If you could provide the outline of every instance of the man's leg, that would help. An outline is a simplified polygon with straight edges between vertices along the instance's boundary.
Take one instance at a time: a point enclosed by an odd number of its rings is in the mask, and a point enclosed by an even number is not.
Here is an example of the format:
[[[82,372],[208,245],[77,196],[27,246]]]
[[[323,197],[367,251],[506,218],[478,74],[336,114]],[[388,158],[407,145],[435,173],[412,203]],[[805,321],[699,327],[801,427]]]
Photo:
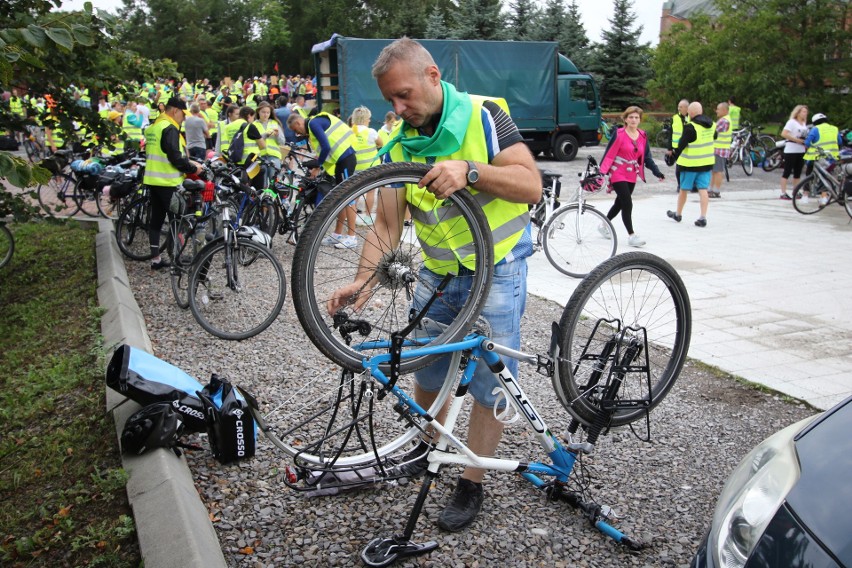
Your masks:
[[[709,200],[708,189],[700,189],[698,190],[700,201],[700,212],[701,218],[706,218],[708,208]]]
[[[689,189],[684,189],[682,186],[678,195],[677,208],[677,215],[681,216],[686,203]],[[706,197],[706,190],[705,195]]]

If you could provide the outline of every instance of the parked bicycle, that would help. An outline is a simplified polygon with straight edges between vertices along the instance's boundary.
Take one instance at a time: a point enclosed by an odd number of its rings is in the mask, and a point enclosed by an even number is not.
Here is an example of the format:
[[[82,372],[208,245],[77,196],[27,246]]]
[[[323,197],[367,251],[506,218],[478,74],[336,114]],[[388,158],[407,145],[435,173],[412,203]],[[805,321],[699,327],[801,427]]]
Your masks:
[[[813,172],[802,179],[793,190],[792,202],[794,207],[799,213],[807,215],[819,212],[832,203],[843,206],[847,214],[852,218],[852,157],[848,157],[838,160],[822,149],[817,146],[818,159],[814,161]]]
[[[2,268],[9,264],[13,256],[15,248],[15,244],[14,235],[8,227],[5,221],[0,220],[0,268]]]
[[[754,125],[746,121],[741,129],[733,132],[730,153],[726,161],[726,180],[730,180],[728,169],[737,163],[741,164],[745,174],[750,177],[753,173],[755,164],[762,164],[767,154],[775,148],[775,140],[771,136],[758,133],[763,127]]]
[[[671,148],[673,134],[672,119],[670,118],[665,118],[662,123],[662,127],[655,137],[655,142],[656,146],[667,150]]]
[[[593,451],[599,436],[611,428],[644,421],[650,433],[649,413],[669,392],[683,366],[690,341],[691,315],[687,291],[674,269],[661,259],[646,253],[629,253],[606,260],[584,279],[571,297],[544,353],[523,353],[497,344],[488,338],[487,324],[477,317],[485,301],[493,272],[493,244],[483,213],[467,191],[453,193],[444,205],[472,235],[470,276],[463,278],[468,298],[448,325],[439,325],[423,316],[428,311],[445,307],[442,291],[446,285],[460,285],[449,272],[421,311],[412,313],[410,299],[414,286],[427,286],[420,278],[421,259],[416,244],[403,238],[381,241],[381,260],[366,268],[373,271],[375,287],[334,314],[327,313],[326,302],[336,288],[351,281],[357,268],[319,244],[339,210],[369,188],[400,183],[415,183],[429,168],[420,164],[388,164],[348,179],[319,205],[296,249],[293,270],[294,308],[310,341],[343,370],[338,376],[316,377],[304,382],[268,416],[256,415],[257,421],[276,446],[292,457],[294,465],[287,473],[287,484],[300,489],[325,491],[393,479],[413,440],[432,428],[428,472],[403,532],[394,537],[373,539],[360,554],[369,566],[387,566],[395,560],[434,549],[437,544],[412,542],[417,520],[441,465],[456,464],[518,473],[554,500],[563,500],[578,508],[600,531],[632,549],[643,545],[607,523],[607,509],[595,503],[576,477],[583,469],[583,457]],[[529,426],[550,459],[542,462],[476,455],[453,432],[476,367],[484,361],[494,371],[510,410],[497,416],[508,423],[516,413]],[[529,363],[552,381],[557,398],[572,418],[564,442],[554,435],[516,380],[500,361],[505,356]],[[432,408],[421,408],[409,394],[414,382],[411,372],[449,354],[453,360]],[[451,397],[450,412],[441,425],[434,417]],[[392,404],[380,402],[391,394]]]
[[[543,249],[550,264],[563,274],[581,279],[600,263],[614,255],[617,248],[617,238],[615,230],[607,216],[585,201],[586,194],[598,193],[608,185],[608,178],[601,174],[595,159],[589,155],[584,172],[578,174],[581,178],[576,201],[562,206],[558,200],[561,189],[560,174],[544,172],[542,198],[539,203],[531,208],[531,221],[538,230],[536,237],[536,250]]]

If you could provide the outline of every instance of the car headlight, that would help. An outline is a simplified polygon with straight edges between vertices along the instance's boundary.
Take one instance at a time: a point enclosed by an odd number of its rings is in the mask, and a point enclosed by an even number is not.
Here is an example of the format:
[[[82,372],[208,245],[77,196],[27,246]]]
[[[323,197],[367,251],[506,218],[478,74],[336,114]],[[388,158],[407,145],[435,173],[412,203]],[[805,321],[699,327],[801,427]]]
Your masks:
[[[793,439],[815,416],[792,425],[776,433],[754,448],[740,463],[729,478],[720,495],[714,514],[709,543],[715,565],[721,568],[742,568],[771,520],[789,492],[799,478],[800,472]]]

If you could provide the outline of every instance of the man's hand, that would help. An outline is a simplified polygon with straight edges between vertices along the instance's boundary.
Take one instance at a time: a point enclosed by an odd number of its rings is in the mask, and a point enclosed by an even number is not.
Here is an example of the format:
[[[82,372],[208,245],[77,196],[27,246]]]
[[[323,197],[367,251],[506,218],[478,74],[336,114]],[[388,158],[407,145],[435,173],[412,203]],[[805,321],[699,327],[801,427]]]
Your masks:
[[[351,305],[357,310],[361,308],[368,298],[370,294],[370,289],[363,282],[355,281],[351,283],[335,290],[332,295],[327,301],[327,310],[329,315],[333,315],[342,308]]]
[[[190,164],[194,166],[196,170],[194,174],[201,174],[203,171],[203,166],[200,164],[194,161],[190,161]]]
[[[436,163],[428,173],[418,182],[418,187],[425,187],[439,199],[445,199],[457,191],[463,189],[467,186],[467,174],[469,168],[467,162],[459,160],[449,160]]]

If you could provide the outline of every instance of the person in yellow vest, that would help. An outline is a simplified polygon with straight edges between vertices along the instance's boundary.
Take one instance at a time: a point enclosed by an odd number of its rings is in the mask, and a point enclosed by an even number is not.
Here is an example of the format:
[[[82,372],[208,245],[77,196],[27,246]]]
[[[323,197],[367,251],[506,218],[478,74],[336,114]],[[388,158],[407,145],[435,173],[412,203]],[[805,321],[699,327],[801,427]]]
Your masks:
[[[157,270],[169,266],[169,261],[161,257],[159,246],[161,232],[163,224],[169,211],[171,200],[176,188],[184,181],[185,174],[192,173],[201,174],[202,166],[187,159],[185,142],[180,133],[180,126],[185,119],[186,103],[178,97],[170,97],[166,103],[164,112],[159,119],[146,130],[146,165],[143,182],[149,189],[151,207],[149,231],[149,242],[152,255],[151,268]]]
[[[389,141],[392,133],[398,124],[398,116],[392,111],[388,111],[385,116],[383,124],[378,133],[383,145]]]
[[[111,138],[111,144],[104,144],[101,149],[101,154],[108,157],[118,155],[124,153],[124,139],[119,135],[113,135]],[[107,113],[107,119],[116,126],[120,128],[122,119],[122,113],[110,110]]]
[[[806,164],[806,175],[811,175],[814,167],[814,161],[820,158],[817,148],[819,148],[831,155],[834,159],[838,159],[840,155],[839,151],[843,143],[842,137],[840,136],[838,127],[828,123],[828,119],[826,115],[822,113],[817,113],[813,115],[813,126],[809,132],[804,144],[806,148],[804,159]],[[819,199],[820,205],[826,205],[829,199],[827,192],[823,192]],[[807,199],[806,196],[801,199]]]
[[[218,122],[217,135],[217,142],[216,153],[222,156],[226,156],[230,146],[231,140],[239,125],[233,126],[239,119],[239,115],[240,107],[231,104],[226,107],[224,120]]]
[[[27,116],[27,112],[25,102],[20,96],[18,88],[13,87],[11,90],[11,95],[9,99],[9,110],[15,117],[21,120],[25,120]],[[24,127],[22,126],[19,128],[15,129],[15,137],[19,144],[23,143],[24,131]]]
[[[331,114],[322,112],[308,119],[297,113],[291,113],[287,120],[287,126],[300,136],[307,136],[312,150],[319,155],[317,159],[326,173],[334,176],[336,186],[355,173],[357,161],[355,150],[352,145],[354,134],[347,124]],[[359,245],[356,233],[356,212],[355,203],[343,211],[338,217],[335,231],[323,240],[323,245],[341,248],[355,248]]]
[[[137,112],[137,103],[131,100],[127,104],[123,113],[122,128],[128,142],[135,142],[138,146],[138,143],[143,137],[141,125],[142,121]],[[134,144],[128,144],[130,148]]]
[[[725,169],[725,162],[730,154],[730,148],[732,140],[732,130],[728,104],[724,102],[720,102],[716,108],[717,121],[715,123],[715,131],[714,152],[715,160],[711,176],[711,182],[708,194],[709,198],[721,198],[720,192]]]
[[[694,222],[697,227],[704,227],[708,224],[706,218],[709,201],[708,190],[715,161],[714,146],[714,132],[713,121],[708,117],[704,115],[702,105],[698,102],[691,102],[688,107],[688,113],[690,121],[685,127],[678,146],[673,155],[676,164],[680,165],[680,189],[677,202],[677,211],[667,211],[667,216],[677,222],[682,221],[682,212],[687,200],[688,192],[694,189],[698,190],[700,201],[700,217]]]
[[[468,190],[482,205],[494,237],[495,266],[493,282],[482,315],[491,323],[495,342],[516,349],[520,348],[520,319],[525,309],[527,260],[533,251],[529,222],[529,205],[537,203],[542,193],[540,173],[519,132],[500,101],[457,91],[452,85],[441,80],[441,73],[428,51],[415,41],[404,37],[383,48],[371,71],[383,96],[405,121],[396,137],[388,143],[390,160],[403,162],[408,155],[415,162],[435,162],[432,168],[418,184],[379,193],[379,211],[393,211],[392,215],[379,214],[368,241],[363,248],[358,280],[336,291],[327,305],[331,314],[348,305],[364,305],[377,283],[372,270],[383,248],[377,243],[378,235],[401,236],[404,208],[398,204],[407,202],[414,215],[414,227],[419,237],[427,240],[430,233],[443,224],[434,213],[453,192]],[[478,368],[469,388],[474,400],[470,416],[468,445],[477,455],[493,455],[502,436],[503,423],[495,417],[495,409],[506,403],[493,393],[498,383],[488,368]],[[466,467],[448,504],[438,517],[438,526],[444,530],[458,531],[472,523],[482,506],[484,469]],[[448,271],[464,270],[466,263],[452,267],[438,266],[437,260],[427,257],[418,275],[419,283],[414,293],[413,306],[419,310]],[[448,363],[444,359],[415,374],[415,399],[420,406],[428,409],[443,381]],[[427,444],[424,440],[404,459],[398,473],[412,477],[425,472]],[[440,304],[463,302],[466,291],[463,284],[442,296]],[[438,310],[434,304],[426,316],[446,323],[448,307]],[[505,365],[517,377],[517,362],[510,358]]]
[[[198,100],[199,107],[201,116],[206,120],[211,137],[207,139],[208,145],[208,149],[214,148],[216,143],[218,118],[217,112],[210,108],[206,96],[201,96]]]
[[[91,107],[91,100],[90,91],[88,87],[83,86],[79,91],[80,96],[79,99],[79,104],[85,108],[90,109]]]
[[[356,152],[356,172],[365,170],[379,163],[378,156],[378,150],[382,147],[383,143],[376,130],[370,127],[371,112],[367,107],[361,106],[355,109],[350,118],[351,127],[355,135],[353,146]],[[373,225],[373,208],[377,189],[365,195],[364,211],[356,217],[356,225]]]
[[[683,99],[678,102],[677,111],[672,117],[672,136],[670,148],[667,152],[667,156],[672,156],[679,143],[684,127],[689,122],[688,113],[689,100]],[[677,187],[675,191],[679,191],[679,166],[675,166],[675,173],[676,183]]]
[[[265,146],[261,152],[261,156],[267,159],[273,166],[277,170],[281,168],[281,150],[278,144],[278,137],[280,129],[279,123],[273,116],[273,109],[271,104],[263,100],[258,106],[257,119],[254,125],[260,134]],[[265,184],[270,172],[264,166],[263,175]]]
[[[739,130],[741,121],[741,107],[736,105],[734,96],[729,96],[728,101],[729,113],[731,125],[731,130],[734,131]]]

